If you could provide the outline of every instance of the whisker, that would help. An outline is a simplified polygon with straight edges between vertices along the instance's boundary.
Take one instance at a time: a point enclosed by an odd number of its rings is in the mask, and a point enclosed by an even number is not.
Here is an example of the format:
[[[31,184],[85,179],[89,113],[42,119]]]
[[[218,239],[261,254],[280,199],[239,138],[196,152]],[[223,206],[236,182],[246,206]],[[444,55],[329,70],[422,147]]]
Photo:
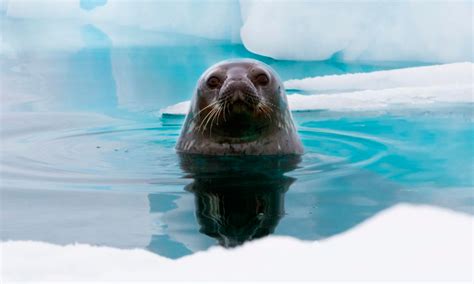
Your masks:
[[[223,114],[224,120],[226,123],[226,109],[228,102],[229,101],[225,101],[224,103],[223,110]]]
[[[267,112],[269,111],[265,109],[261,109],[264,111],[262,111],[267,118],[271,120],[272,120],[272,118],[269,112]]]
[[[272,116],[271,115],[272,111],[273,111],[271,107],[269,107],[266,103],[262,101],[258,108],[265,116],[271,120],[272,120]]]
[[[202,133],[203,133],[205,128],[206,128],[207,123],[206,122],[208,119],[216,109],[215,108],[213,109],[207,113],[207,114],[203,119],[200,124],[198,128],[200,130],[202,129]],[[203,129],[202,127],[204,123],[204,127]]]
[[[216,109],[213,109],[205,119],[203,122],[204,122],[203,128],[201,129],[201,133],[204,134],[204,132],[207,128],[209,122],[211,118],[216,111]]]
[[[211,107],[213,107],[218,103],[219,103],[218,99],[217,101],[215,101],[210,104],[204,108],[199,111],[195,116],[197,116],[202,112],[207,109]]]
[[[212,128],[214,124],[214,120],[217,118],[218,119],[222,110],[222,107],[219,107],[217,111],[216,111],[212,117],[211,123],[210,126],[210,136],[212,136]],[[218,126],[218,122],[217,120],[217,124]]]

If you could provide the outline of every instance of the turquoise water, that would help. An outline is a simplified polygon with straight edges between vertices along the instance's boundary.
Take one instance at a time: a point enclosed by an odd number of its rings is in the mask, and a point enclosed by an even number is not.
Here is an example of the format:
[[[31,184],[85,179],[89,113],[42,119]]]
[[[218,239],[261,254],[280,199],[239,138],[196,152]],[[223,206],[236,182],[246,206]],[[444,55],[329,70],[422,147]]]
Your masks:
[[[341,112],[321,111],[293,113],[305,148],[305,154],[300,161],[263,159],[252,160],[180,159],[173,150],[183,120],[181,116],[158,116],[159,109],[190,98],[197,78],[210,64],[232,57],[252,57],[265,61],[277,70],[284,80],[329,74],[371,71],[417,65],[413,63],[345,64],[334,61],[318,62],[277,61],[251,54],[238,44],[169,35],[175,41],[172,45],[153,47],[113,47],[107,36],[93,26],[85,26],[82,33],[87,46],[74,50],[23,50],[15,55],[1,56],[1,139],[1,240],[33,240],[61,244],[83,243],[124,248],[144,248],[164,256],[176,258],[219,244],[230,247],[271,234],[291,236],[306,240],[321,240],[349,230],[383,210],[400,203],[426,204],[472,214],[473,199],[473,125],[471,105],[451,105],[423,110],[408,109],[379,112]]]

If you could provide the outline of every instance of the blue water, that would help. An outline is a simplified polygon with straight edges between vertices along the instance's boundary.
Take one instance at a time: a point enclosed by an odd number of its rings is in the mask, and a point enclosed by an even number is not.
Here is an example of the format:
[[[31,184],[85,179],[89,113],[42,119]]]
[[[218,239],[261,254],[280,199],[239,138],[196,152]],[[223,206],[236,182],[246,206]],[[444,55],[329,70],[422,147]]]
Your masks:
[[[184,117],[176,116],[159,117],[160,108],[191,98],[196,79],[210,64],[232,57],[250,57],[265,61],[277,70],[283,80],[330,74],[371,71],[417,65],[416,63],[344,64],[333,60],[322,62],[278,61],[252,54],[239,44],[164,34],[175,41],[172,45],[154,46],[114,47],[105,34],[90,24],[82,29],[85,45],[77,50],[25,49],[15,55],[1,55],[1,240],[34,240],[60,244],[83,243],[124,248],[144,248],[164,256],[176,258],[219,244],[230,247],[271,234],[291,236],[307,240],[319,240],[347,231],[385,209],[400,203],[426,204],[472,214],[473,199],[473,131],[472,105],[452,105],[427,109],[408,109],[379,112],[340,112],[322,111],[293,113],[305,147],[305,154],[300,161],[211,161],[193,160],[194,169],[187,168],[173,150]]]

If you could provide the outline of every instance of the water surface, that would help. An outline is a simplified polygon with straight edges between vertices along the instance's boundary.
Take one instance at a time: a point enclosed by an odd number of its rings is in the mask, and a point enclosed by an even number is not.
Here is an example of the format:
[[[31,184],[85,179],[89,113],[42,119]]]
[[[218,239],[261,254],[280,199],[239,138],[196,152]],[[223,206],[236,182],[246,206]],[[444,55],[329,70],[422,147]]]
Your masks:
[[[83,39],[90,44],[77,50],[27,50],[1,57],[1,224],[1,240],[36,240],[59,244],[84,243],[124,248],[144,248],[164,256],[175,258],[216,245],[232,246],[270,234],[291,236],[307,240],[320,240],[349,230],[383,210],[399,203],[427,204],[472,214],[473,148],[472,105],[447,105],[423,110],[409,109],[374,112],[341,112],[320,111],[293,113],[306,153],[300,161],[264,160],[252,161],[236,160],[222,161],[194,159],[183,164],[173,149],[183,120],[181,116],[159,116],[159,109],[190,98],[197,78],[210,64],[232,57],[251,57],[265,61],[277,70],[284,80],[320,75],[370,71],[416,65],[416,63],[344,64],[335,61],[317,62],[276,61],[251,54],[238,44],[175,36],[173,45],[146,47],[114,47],[107,36],[93,26],[84,26]]]

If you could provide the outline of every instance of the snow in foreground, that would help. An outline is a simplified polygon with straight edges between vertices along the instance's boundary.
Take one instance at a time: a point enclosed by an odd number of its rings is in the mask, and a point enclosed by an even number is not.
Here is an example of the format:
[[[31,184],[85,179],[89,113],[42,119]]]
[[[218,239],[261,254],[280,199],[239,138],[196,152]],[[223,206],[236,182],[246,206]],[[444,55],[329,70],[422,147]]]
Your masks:
[[[311,94],[307,95],[294,94],[288,96],[290,109],[294,111],[321,110],[332,110],[339,111],[344,110],[355,111],[360,110],[365,111],[407,106],[414,107],[424,107],[439,103],[473,103],[472,93],[473,89],[473,76],[474,64],[470,62],[449,64],[410,68],[364,73],[326,76],[285,81],[285,88]],[[189,101],[173,105],[161,110],[162,114],[186,114],[189,108]]]
[[[405,205],[398,205],[379,214],[348,232],[320,242],[308,242],[286,237],[270,237],[249,243],[237,249],[229,250],[218,247],[176,260],[171,260],[141,249],[127,250],[81,244],[62,246],[30,241],[10,241],[2,243],[3,273],[4,280],[119,280],[123,281],[138,280],[329,280],[390,280],[467,281],[471,280],[473,247],[472,241],[474,218],[471,216],[433,207]]]

